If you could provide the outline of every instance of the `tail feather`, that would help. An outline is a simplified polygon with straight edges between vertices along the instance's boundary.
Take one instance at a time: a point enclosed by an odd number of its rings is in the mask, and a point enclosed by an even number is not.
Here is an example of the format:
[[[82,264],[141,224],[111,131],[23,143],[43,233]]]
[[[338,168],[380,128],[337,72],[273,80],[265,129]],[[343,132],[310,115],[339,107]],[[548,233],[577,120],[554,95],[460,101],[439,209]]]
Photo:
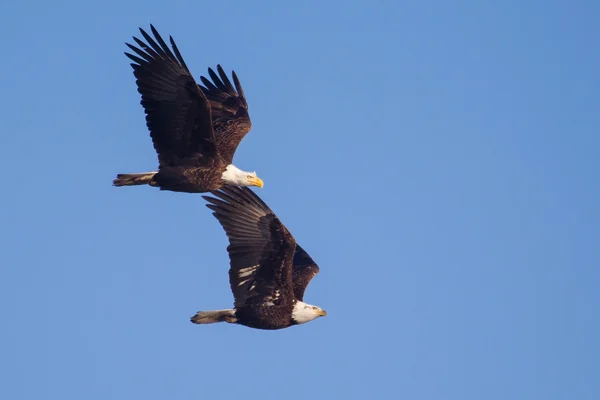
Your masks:
[[[226,310],[200,311],[190,318],[190,321],[196,324],[208,324],[220,322],[224,322],[235,323],[237,320],[235,316],[235,310],[231,309],[227,309]]]
[[[143,173],[123,174],[118,174],[116,178],[112,181],[114,186],[127,186],[142,185],[151,184],[154,176],[156,175],[157,171],[152,172]]]

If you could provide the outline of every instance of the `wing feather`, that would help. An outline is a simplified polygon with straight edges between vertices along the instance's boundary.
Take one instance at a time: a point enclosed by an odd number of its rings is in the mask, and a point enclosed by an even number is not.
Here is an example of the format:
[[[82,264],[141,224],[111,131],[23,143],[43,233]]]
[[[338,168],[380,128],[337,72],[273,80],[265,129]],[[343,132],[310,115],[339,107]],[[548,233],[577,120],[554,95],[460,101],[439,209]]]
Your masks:
[[[234,85],[232,85],[231,81],[221,66],[217,65],[217,73],[209,67],[208,72],[210,79],[203,76],[199,77],[204,86],[200,87],[210,102],[214,132],[219,153],[228,164],[232,163],[235,152],[241,141],[251,129],[251,121],[249,115],[247,102],[240,81],[233,70],[232,74]]]
[[[207,207],[211,209],[228,236],[230,244],[227,248],[230,259],[230,284],[234,297],[236,307],[250,303],[257,304],[276,303],[286,301],[293,301],[292,272],[292,265],[296,244],[293,237],[269,207],[250,189],[231,186],[225,186],[218,191],[211,192],[214,197],[203,196],[208,202]],[[279,289],[279,296],[275,293]]]
[[[142,98],[141,102],[146,114],[146,122],[161,166],[196,163],[200,158],[211,159],[217,156],[217,144],[212,125],[210,103],[206,96],[194,80],[173,39],[170,36],[172,51],[152,24],[151,29],[154,39],[140,27],[140,31],[145,42],[135,37],[133,39],[139,47],[125,43],[134,54],[126,53],[124,54],[134,62],[132,66],[138,90]]]
[[[311,281],[319,272],[319,267],[315,262],[301,246],[297,244],[294,255],[292,273],[294,295],[298,300],[303,301],[304,294],[307,287]]]

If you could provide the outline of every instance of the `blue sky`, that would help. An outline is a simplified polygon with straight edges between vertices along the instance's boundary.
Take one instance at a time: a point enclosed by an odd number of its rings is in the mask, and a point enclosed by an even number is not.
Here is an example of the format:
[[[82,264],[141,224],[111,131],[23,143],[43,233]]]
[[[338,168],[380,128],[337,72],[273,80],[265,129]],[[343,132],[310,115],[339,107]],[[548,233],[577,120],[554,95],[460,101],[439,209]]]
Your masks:
[[[407,1],[282,2],[108,1],[95,3],[69,1],[5,3],[0,14],[3,49],[0,134],[3,194],[0,198],[0,300],[3,324],[0,334],[0,397],[4,399],[323,399],[599,399],[599,243],[600,51],[597,1]],[[196,78],[218,63],[238,73],[249,101],[253,130],[240,145],[234,162],[242,169],[256,170],[266,183],[260,194],[322,268],[307,290],[306,300],[327,310],[329,315],[309,324],[272,333],[224,324],[197,327],[188,320],[197,310],[231,307],[225,235],[199,195],[168,193],[145,187],[115,188],[110,185],[116,173],[152,170],[157,166],[124,43],[152,22],[164,36],[172,35]]]

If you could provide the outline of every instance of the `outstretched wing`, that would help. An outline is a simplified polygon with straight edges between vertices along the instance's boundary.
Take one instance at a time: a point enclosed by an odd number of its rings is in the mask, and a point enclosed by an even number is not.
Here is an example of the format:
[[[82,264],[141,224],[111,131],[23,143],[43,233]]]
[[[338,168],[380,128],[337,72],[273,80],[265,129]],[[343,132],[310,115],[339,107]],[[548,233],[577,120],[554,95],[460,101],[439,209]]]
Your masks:
[[[319,272],[319,267],[303,248],[297,243],[293,260],[292,277],[294,295],[296,299],[303,301],[303,298],[306,288],[310,282]]]
[[[207,70],[212,81],[202,75],[200,79],[205,86],[200,86],[206,96],[210,102],[213,125],[217,146],[219,153],[229,165],[231,164],[236,150],[241,141],[251,129],[251,122],[248,111],[248,105],[242,87],[236,74],[232,70],[232,76],[235,86],[235,88],[220,65],[217,68],[218,75],[210,68]]]
[[[172,52],[152,24],[151,29],[155,39],[139,28],[146,43],[135,37],[133,39],[139,47],[125,43],[136,55],[125,53],[133,62],[132,66],[138,90],[142,98],[141,103],[145,111],[147,125],[161,166],[188,164],[193,165],[201,157],[212,158],[217,155],[216,142],[212,126],[210,105],[208,100],[193,78],[172,37],[170,37]]]
[[[218,198],[203,196],[210,204],[206,206],[214,211],[213,215],[219,220],[229,239],[228,251],[230,259],[230,284],[235,300],[235,307],[250,304],[276,306],[293,300],[292,277],[292,262],[296,245],[293,237],[267,205],[250,189],[225,185],[218,191],[210,192]]]

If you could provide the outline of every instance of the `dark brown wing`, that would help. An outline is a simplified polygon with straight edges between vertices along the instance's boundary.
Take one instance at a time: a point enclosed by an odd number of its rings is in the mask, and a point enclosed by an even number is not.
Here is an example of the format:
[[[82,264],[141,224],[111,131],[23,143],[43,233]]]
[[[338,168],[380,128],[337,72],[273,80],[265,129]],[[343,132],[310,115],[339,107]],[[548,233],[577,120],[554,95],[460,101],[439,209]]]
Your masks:
[[[251,122],[248,111],[248,105],[242,87],[236,74],[232,70],[232,75],[235,86],[235,88],[220,65],[217,68],[218,75],[210,68],[208,69],[209,75],[212,81],[201,75],[201,80],[204,85],[200,87],[210,102],[214,130],[219,154],[223,157],[227,164],[231,164],[236,150],[241,141],[251,129]]]
[[[310,282],[319,272],[319,267],[303,248],[297,243],[293,260],[292,277],[293,287],[295,298],[302,301],[306,288]]]
[[[219,220],[229,239],[228,251],[230,259],[230,284],[235,300],[235,307],[252,304],[259,305],[276,306],[293,301],[292,274],[292,262],[296,244],[294,238],[267,205],[250,189],[225,185],[220,191],[210,192],[218,198],[203,196],[209,203],[207,207],[214,211],[213,215]]]
[[[193,165],[200,157],[213,158],[217,155],[216,142],[212,126],[210,105],[208,100],[193,78],[180,53],[173,39],[169,37],[173,53],[152,25],[151,29],[156,41],[141,28],[139,29],[147,44],[135,37],[133,38],[139,47],[126,44],[136,55],[124,53],[131,59],[138,90],[142,98],[141,102],[146,114],[146,121],[161,166],[188,164]]]

